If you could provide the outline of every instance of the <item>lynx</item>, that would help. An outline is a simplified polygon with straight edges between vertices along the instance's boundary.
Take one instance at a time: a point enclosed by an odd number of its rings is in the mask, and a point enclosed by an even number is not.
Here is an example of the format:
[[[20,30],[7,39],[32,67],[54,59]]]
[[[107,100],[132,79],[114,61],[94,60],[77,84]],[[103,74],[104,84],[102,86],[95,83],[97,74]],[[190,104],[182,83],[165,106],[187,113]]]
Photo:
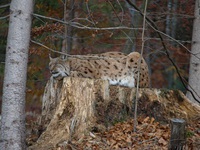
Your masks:
[[[58,57],[56,58],[50,58],[50,62],[49,64],[50,70],[52,75],[54,79],[60,80],[64,78],[69,76],[72,77],[77,77],[90,78],[108,80],[110,85],[118,85],[130,87],[136,87],[137,79],[138,75],[138,71],[140,71],[139,78],[140,79],[139,83],[139,87],[144,88],[149,87],[149,78],[148,67],[143,57],[137,52],[133,52],[128,55],[122,54],[124,53],[114,52],[106,52],[108,53],[96,54],[84,55],[80,58],[69,57],[65,58]],[[140,70],[139,67],[139,63],[140,65]],[[140,61],[141,63],[138,62]]]

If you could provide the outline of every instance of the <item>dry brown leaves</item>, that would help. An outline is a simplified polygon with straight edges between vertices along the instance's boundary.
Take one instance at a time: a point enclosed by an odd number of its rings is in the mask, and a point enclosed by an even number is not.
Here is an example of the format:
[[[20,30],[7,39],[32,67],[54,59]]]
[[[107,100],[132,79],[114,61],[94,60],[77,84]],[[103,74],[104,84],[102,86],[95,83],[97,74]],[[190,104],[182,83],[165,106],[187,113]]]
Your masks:
[[[156,122],[154,118],[146,117],[139,117],[138,120],[137,132],[133,132],[133,120],[121,123],[118,123],[107,131],[102,133],[91,133],[83,138],[82,140],[77,141],[73,140],[71,144],[68,144],[68,148],[70,149],[99,150],[109,150],[116,149],[121,150],[119,149],[128,150],[135,150],[133,149],[140,150],[150,149],[153,150],[167,150],[170,136],[170,132],[169,125],[167,124],[163,125],[158,122]],[[200,122],[198,122],[192,127],[193,126],[188,126],[187,131],[189,135],[188,136],[187,140],[186,149],[196,149],[200,143],[199,138],[200,140],[200,132],[197,132],[197,130],[200,130]]]
[[[46,24],[42,26],[38,27],[34,27],[31,32],[31,36],[34,37],[39,36],[46,32],[50,32],[59,33],[57,32],[61,33],[63,29],[63,25],[62,25],[58,23],[55,23],[51,24]]]

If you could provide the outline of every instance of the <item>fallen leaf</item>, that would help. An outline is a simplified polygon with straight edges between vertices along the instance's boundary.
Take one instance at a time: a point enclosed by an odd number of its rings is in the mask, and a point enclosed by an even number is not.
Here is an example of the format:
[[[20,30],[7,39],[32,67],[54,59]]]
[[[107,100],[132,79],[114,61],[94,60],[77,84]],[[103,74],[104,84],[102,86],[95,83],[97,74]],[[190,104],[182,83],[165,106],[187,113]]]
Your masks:
[[[161,137],[158,141],[158,143],[165,146],[165,144],[166,146],[168,142]]]

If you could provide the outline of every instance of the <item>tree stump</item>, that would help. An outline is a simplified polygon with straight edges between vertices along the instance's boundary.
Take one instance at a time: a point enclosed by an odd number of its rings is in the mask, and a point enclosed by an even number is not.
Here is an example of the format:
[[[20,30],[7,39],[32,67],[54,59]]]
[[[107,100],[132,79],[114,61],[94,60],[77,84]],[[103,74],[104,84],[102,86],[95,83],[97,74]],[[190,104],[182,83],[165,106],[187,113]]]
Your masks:
[[[40,123],[45,130],[41,135],[36,143],[28,149],[34,150],[55,149],[57,144],[69,142],[72,138],[80,141],[86,134],[90,134],[92,132],[98,132],[105,131],[108,127],[113,125],[118,122],[124,121],[132,117],[134,112],[133,105],[136,92],[135,88],[130,88],[118,86],[109,86],[108,81],[100,80],[96,80],[84,78],[72,78],[68,77],[63,79],[63,81],[58,81],[51,79],[48,82],[45,88],[45,92],[43,98],[42,114]],[[182,92],[178,91],[151,89],[139,89],[138,113],[146,114],[151,117],[153,117],[157,120],[168,121],[169,118],[176,117],[187,119],[192,119],[200,116],[199,112],[200,107],[192,104],[184,95]]]
[[[174,118],[172,119],[171,120],[171,134],[170,141],[169,150],[183,150],[183,146],[185,145],[186,141],[185,131],[185,127],[186,123],[185,120],[181,119],[178,119]]]

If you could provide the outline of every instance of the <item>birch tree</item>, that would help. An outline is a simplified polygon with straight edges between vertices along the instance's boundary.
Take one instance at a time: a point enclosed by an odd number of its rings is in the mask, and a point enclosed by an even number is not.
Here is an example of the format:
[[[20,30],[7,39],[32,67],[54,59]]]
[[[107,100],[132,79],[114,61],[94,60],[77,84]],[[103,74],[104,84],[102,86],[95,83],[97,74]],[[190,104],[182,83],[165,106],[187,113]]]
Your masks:
[[[200,101],[200,5],[199,0],[196,0],[195,7],[195,17],[193,27],[192,45],[191,54],[189,74],[189,87],[187,87],[191,90],[198,101]],[[195,102],[196,101],[193,96],[192,96],[190,92],[189,93],[188,91],[187,96],[190,100]]]
[[[9,28],[7,40],[6,57],[5,72],[4,76],[3,93],[2,112],[1,135],[0,150],[16,150],[25,149],[25,96],[27,69],[28,51],[29,47],[31,24],[31,16],[33,5],[33,0],[12,0],[10,7],[10,15]]]

